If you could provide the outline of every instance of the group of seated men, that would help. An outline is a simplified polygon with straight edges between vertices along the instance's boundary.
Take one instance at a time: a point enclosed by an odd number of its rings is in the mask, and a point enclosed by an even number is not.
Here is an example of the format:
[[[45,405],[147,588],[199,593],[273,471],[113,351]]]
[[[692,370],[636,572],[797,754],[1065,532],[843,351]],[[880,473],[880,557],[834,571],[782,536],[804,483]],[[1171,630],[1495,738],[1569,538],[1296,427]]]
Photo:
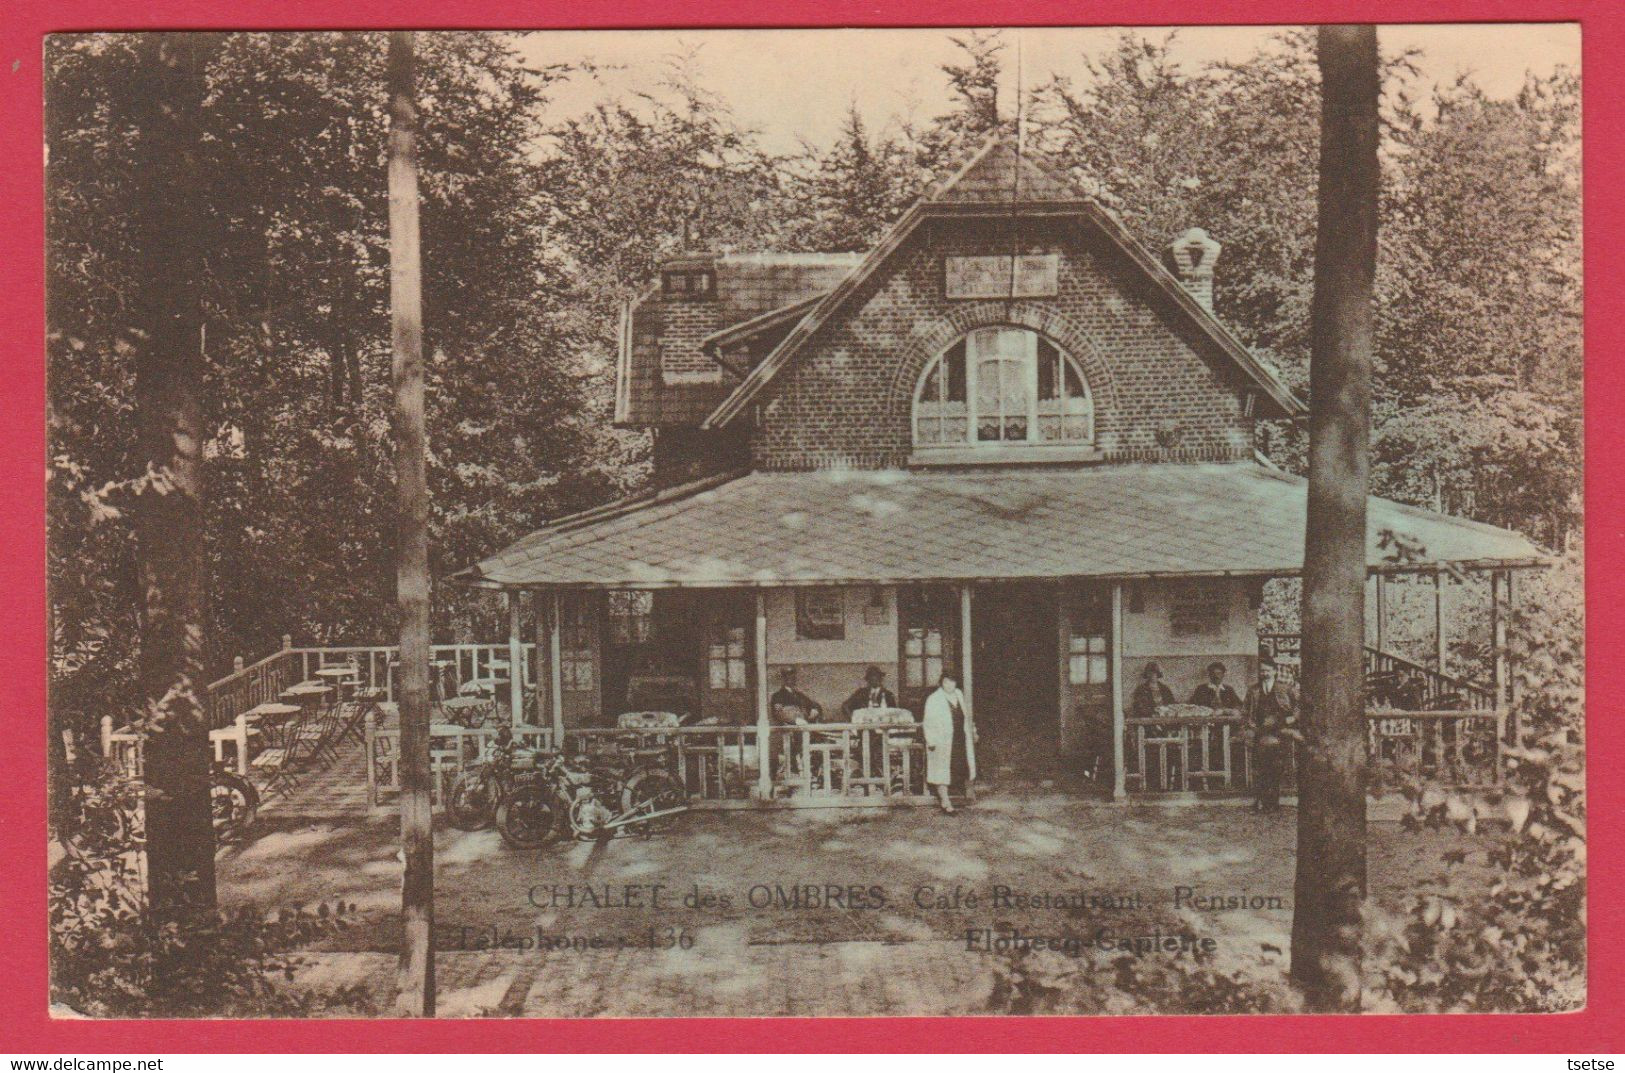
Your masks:
[[[796,670],[790,666],[781,670],[781,685],[769,698],[773,724],[783,726],[821,722],[823,714],[821,706],[796,686]],[[897,697],[885,684],[885,674],[878,666],[868,666],[864,684],[857,687],[842,704],[841,709],[846,721],[852,721],[854,714],[861,709],[898,709]],[[794,736],[786,736],[778,762],[787,770],[800,768],[803,761],[799,743]]]
[[[798,722],[817,722],[822,720],[822,708],[817,702],[796,687],[796,671],[792,666],[781,669],[781,685],[770,697],[770,705],[775,723],[782,725],[792,725]],[[842,704],[841,711],[848,721],[857,710],[868,708],[894,709],[898,707],[896,695],[885,685],[885,674],[878,666],[869,666],[865,673],[865,683],[857,687]]]

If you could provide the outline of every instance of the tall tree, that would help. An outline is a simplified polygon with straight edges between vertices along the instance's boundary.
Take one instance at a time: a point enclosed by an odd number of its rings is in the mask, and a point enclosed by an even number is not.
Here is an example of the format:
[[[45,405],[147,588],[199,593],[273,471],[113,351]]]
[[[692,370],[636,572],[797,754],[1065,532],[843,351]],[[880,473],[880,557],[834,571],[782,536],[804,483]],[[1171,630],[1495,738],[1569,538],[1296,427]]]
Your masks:
[[[927,181],[941,179],[964,162],[966,158],[1000,123],[999,87],[1005,44],[997,31],[973,31],[967,35],[950,39],[963,55],[958,63],[945,63],[941,69],[947,80],[953,107],[936,117],[921,130],[907,131],[913,141],[917,165]]]
[[[201,701],[205,667],[206,573],[203,534],[202,446],[206,438],[200,395],[203,383],[201,283],[204,222],[196,195],[203,95],[199,36],[185,33],[144,34],[136,46],[145,78],[125,101],[135,144],[135,247],[143,256],[146,280],[137,291],[124,343],[134,360],[138,438],[146,472],[139,482],[134,521],[144,602],[140,633],[140,682],[145,711],[144,766],[149,906],[160,924],[215,905],[214,847],[209,788],[211,758],[208,715]]]
[[[817,252],[868,251],[905,210],[918,192],[914,185],[918,174],[906,149],[896,138],[884,132],[871,136],[855,104],[850,107],[839,138],[829,150],[821,154],[809,149],[802,163],[804,171],[792,175],[786,195],[794,204],[781,243]]]
[[[388,75],[390,121],[388,151],[389,220],[396,478],[398,511],[397,584],[400,622],[401,832],[404,862],[402,897],[403,935],[400,965],[398,1009],[409,1016],[435,1015],[433,943],[433,851],[429,741],[430,581],[428,555],[429,522],[424,395],[422,288],[416,139],[417,119],[414,36],[411,31],[392,31],[389,38]]]
[[[1374,26],[1326,26],[1319,29],[1318,58],[1322,81],[1321,139],[1314,286],[1311,321],[1309,488],[1304,567],[1302,625],[1303,744],[1299,769],[1299,820],[1290,971],[1313,1007],[1323,1010],[1358,1010],[1361,993],[1362,916],[1366,891],[1366,743],[1362,659],[1372,360],[1379,187],[1378,150],[1378,54]]]

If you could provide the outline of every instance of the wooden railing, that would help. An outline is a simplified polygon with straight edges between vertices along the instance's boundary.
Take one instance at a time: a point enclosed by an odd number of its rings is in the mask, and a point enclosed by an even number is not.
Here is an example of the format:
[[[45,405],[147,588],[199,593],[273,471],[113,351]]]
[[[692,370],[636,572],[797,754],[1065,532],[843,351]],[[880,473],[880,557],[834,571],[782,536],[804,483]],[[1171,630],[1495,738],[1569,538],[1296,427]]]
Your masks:
[[[1433,786],[1470,789],[1493,786],[1500,781],[1504,711],[1438,711],[1396,712],[1374,711],[1368,715],[1368,742],[1375,789]]]
[[[924,744],[918,727],[844,723],[774,728],[771,735],[774,798],[802,803],[835,804],[876,803],[883,799],[919,798],[924,792]],[[694,807],[713,808],[752,800],[759,783],[760,760],[756,725],[707,725],[649,730],[582,728],[565,731],[564,746],[571,754],[593,756],[637,750],[664,750],[656,760],[677,778]],[[431,735],[431,765],[436,805],[464,768],[487,760],[498,731],[494,725],[475,728],[436,726]],[[399,788],[399,728],[377,726],[369,716],[365,731],[368,802],[375,808]],[[514,731],[521,747],[552,751],[552,730],[535,726]]]
[[[1125,724],[1125,786],[1130,792],[1151,793],[1223,792],[1247,789],[1252,767],[1241,715],[1217,713],[1209,718],[1186,718],[1159,720],[1152,718],[1128,718]]]
[[[398,646],[313,646],[288,649],[295,657],[300,680],[308,679],[321,667],[354,664],[358,669],[361,684],[366,687],[384,689],[386,701],[393,701],[395,685],[393,666],[398,654]],[[447,693],[453,693],[464,684],[473,681],[491,682],[498,678],[507,679],[507,671],[494,672],[492,664],[509,662],[509,646],[504,642],[437,645],[431,647],[431,660],[451,664],[442,670],[439,683]],[[522,644],[523,672],[522,684],[527,692],[533,691],[535,680],[535,644]]]
[[[1408,701],[1420,709],[1431,710],[1446,708],[1445,701],[1459,700],[1461,709],[1491,711],[1497,707],[1494,689],[1488,685],[1440,673],[1397,655],[1367,648],[1365,664],[1366,674],[1372,676],[1380,674],[1397,675],[1420,683],[1420,695]]]
[[[921,727],[908,724],[820,724],[774,727],[772,733],[775,797],[822,803],[871,801],[882,798],[922,798],[925,794],[925,750]]]
[[[393,669],[399,646],[316,646],[294,647],[290,645],[255,663],[238,669],[205,687],[212,727],[218,729],[230,726],[242,713],[262,703],[275,700],[289,686],[311,678],[319,668],[350,664],[357,667],[362,687],[384,689],[386,700],[393,701],[395,684]],[[507,673],[493,671],[493,663],[507,663],[510,651],[506,643],[432,645],[431,659],[451,664],[443,670],[440,685],[450,694],[469,681],[506,679]],[[524,663],[522,684],[527,692],[535,690],[535,644],[522,645]]]
[[[1366,646],[1364,650],[1364,671],[1373,681],[1378,676],[1390,676],[1404,681],[1405,685],[1416,682],[1416,689],[1404,688],[1405,706],[1421,709],[1478,710],[1489,711],[1497,707],[1493,686],[1442,673],[1398,655]],[[1286,633],[1262,633],[1258,636],[1260,656],[1271,656],[1280,663],[1282,678],[1296,682],[1301,646],[1301,635]],[[1384,692],[1401,692],[1385,685]]]
[[[393,701],[395,681],[392,669],[398,646],[318,646],[294,647],[286,637],[282,649],[252,664],[237,666],[231,673],[205,686],[204,705],[208,710],[215,761],[233,763],[241,773],[247,773],[251,731],[242,715],[259,704],[276,701],[286,688],[309,679],[322,667],[354,664],[363,687],[384,689],[386,700]],[[509,649],[507,643],[433,645],[431,659],[449,664],[441,671],[441,692],[452,694],[469,681],[493,682],[508,675],[493,668],[493,663],[509,661]],[[130,725],[116,726],[111,716],[103,716],[101,730],[102,755],[114,758],[131,776],[140,774],[140,733]],[[524,645],[523,688],[534,696],[535,670],[535,644]]]
[[[1432,786],[1468,789],[1493,786],[1500,778],[1501,711],[1397,711],[1370,710],[1366,721],[1374,790]],[[1240,714],[1217,712],[1209,718],[1131,718],[1126,721],[1125,786],[1130,792],[1150,794],[1239,792],[1251,789],[1256,768],[1250,735]],[[1288,748],[1283,758],[1283,787],[1295,785],[1294,749]]]
[[[298,664],[296,650],[284,648],[261,660],[236,670],[206,687],[206,704],[210,713],[212,728],[220,729],[231,725],[239,715],[260,704],[277,700],[282,691],[304,679]]]
[[[470,728],[448,725],[437,725],[432,728],[430,747],[433,803],[438,808],[455,779],[466,767],[487,761],[499,730],[495,725]],[[383,795],[400,791],[399,725],[380,726],[373,712],[367,712],[364,722],[365,773],[368,805],[374,808],[381,806]],[[545,751],[553,750],[552,733],[550,728],[513,728],[514,741],[522,748]]]

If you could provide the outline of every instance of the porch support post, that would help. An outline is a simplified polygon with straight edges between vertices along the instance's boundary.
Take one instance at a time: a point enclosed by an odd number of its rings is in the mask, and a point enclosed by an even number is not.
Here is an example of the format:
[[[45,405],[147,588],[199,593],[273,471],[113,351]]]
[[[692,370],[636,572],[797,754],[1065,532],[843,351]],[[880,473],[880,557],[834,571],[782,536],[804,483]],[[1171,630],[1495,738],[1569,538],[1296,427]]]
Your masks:
[[[562,698],[561,640],[561,598],[556,590],[549,593],[547,608],[548,657],[549,707],[555,749],[563,751],[565,731]]]
[[[1519,697],[1516,663],[1507,633],[1508,625],[1516,607],[1516,595],[1514,585],[1514,573],[1510,569],[1504,573],[1503,591],[1506,611],[1502,617],[1501,632],[1501,653],[1505,677],[1501,687],[1504,691],[1507,714],[1504,726],[1504,740],[1515,745],[1518,739],[1517,708]],[[1497,775],[1502,771],[1498,756]],[[1501,701],[1498,695],[1497,702],[1499,707]]]
[[[508,589],[505,593],[508,614],[509,686],[510,724],[517,724],[522,721],[523,709],[524,654],[521,631],[521,604],[522,590]]]
[[[1111,699],[1113,777],[1112,800],[1121,800],[1126,794],[1125,749],[1126,727],[1122,678],[1123,617],[1123,587],[1121,582],[1114,582],[1111,587],[1110,616],[1109,676]]]
[[[1509,708],[1515,706],[1519,697],[1516,662],[1509,637],[1503,647],[1504,649],[1506,677],[1505,689]],[[1502,627],[1504,636],[1516,609],[1516,591],[1514,585],[1515,572],[1508,570],[1504,575],[1505,622]]]
[[[1379,572],[1375,576],[1375,646],[1378,651],[1386,652],[1386,578],[1384,574]]]
[[[771,714],[769,708],[765,591],[758,586],[754,591],[754,639],[753,650],[755,697],[757,720],[758,777],[757,796],[762,801],[772,800],[772,771]]]
[[[543,725],[550,714],[550,688],[547,683],[551,680],[552,674],[548,659],[548,635],[547,631],[549,595],[539,590],[533,593],[533,605],[534,619],[533,628],[535,689],[537,700],[536,725]]]
[[[1435,670],[1441,674],[1445,674],[1446,645],[1444,631],[1443,608],[1443,573],[1437,569],[1433,571],[1435,652],[1434,656]]]
[[[973,647],[972,624],[972,589],[968,583],[960,587],[960,672],[962,690],[971,708],[973,721],[976,708],[976,700],[973,691]]]
[[[1490,586],[1492,647],[1492,659],[1491,678],[1495,707],[1499,709],[1505,705],[1507,697],[1506,691],[1508,683],[1507,652],[1507,634],[1506,611],[1502,595],[1504,577],[1509,580],[1510,576],[1500,571],[1492,571],[1489,576]]]

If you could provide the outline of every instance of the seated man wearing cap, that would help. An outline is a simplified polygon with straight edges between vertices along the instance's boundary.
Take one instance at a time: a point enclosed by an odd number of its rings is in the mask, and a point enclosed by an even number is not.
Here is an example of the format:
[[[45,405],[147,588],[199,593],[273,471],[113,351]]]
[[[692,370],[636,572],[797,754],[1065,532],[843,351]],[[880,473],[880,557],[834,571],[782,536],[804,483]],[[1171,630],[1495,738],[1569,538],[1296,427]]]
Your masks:
[[[798,689],[796,683],[796,671],[794,667],[784,667],[781,671],[781,685],[770,698],[771,719],[775,726],[793,726],[817,722],[823,717],[820,706],[806,694]],[[785,776],[802,765],[800,736],[795,734],[781,735],[780,763]]]
[[[855,711],[865,708],[897,708],[897,700],[895,694],[885,687],[885,673],[876,666],[869,666],[865,673],[865,685],[859,687],[843,702],[842,709],[849,721]]]

